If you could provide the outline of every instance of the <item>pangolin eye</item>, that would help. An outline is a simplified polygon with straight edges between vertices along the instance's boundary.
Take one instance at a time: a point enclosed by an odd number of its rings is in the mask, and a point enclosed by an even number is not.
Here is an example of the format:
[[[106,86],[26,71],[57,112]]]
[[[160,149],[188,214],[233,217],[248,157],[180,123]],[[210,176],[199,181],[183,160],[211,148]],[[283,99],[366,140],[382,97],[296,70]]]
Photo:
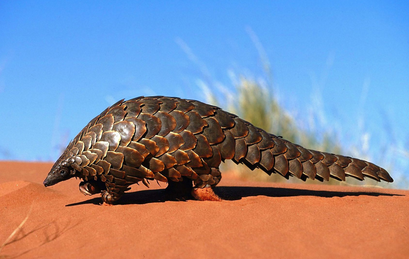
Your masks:
[[[69,172],[65,169],[64,169],[60,170],[61,177],[62,176],[64,176]]]

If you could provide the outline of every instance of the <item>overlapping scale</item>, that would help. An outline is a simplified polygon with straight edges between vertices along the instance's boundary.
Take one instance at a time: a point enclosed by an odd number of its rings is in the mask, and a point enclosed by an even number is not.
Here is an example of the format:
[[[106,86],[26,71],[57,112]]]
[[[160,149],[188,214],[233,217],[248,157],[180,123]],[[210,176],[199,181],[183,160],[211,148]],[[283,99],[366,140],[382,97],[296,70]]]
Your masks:
[[[126,121],[131,122],[133,125],[135,130],[133,136],[132,141],[137,141],[139,140],[144,136],[147,131],[146,123],[142,120],[137,118],[130,117],[132,118],[126,118]]]
[[[178,104],[175,110],[178,110],[182,112],[186,113],[194,109],[195,107],[195,105],[188,101],[183,99],[178,99]]]
[[[121,138],[120,143],[120,145],[126,146],[127,145],[130,143],[134,136],[135,131],[135,127],[133,123],[129,121],[119,121],[121,122],[114,123],[112,130],[118,132]]]
[[[193,168],[202,167],[203,165],[202,161],[199,155],[196,154],[196,153],[191,150],[187,150],[186,153],[188,154],[189,158],[189,163],[188,161],[187,166],[189,166]]]
[[[303,174],[310,178],[310,179],[314,180],[317,174],[317,170],[313,163],[310,161],[308,160],[302,163],[303,169]]]
[[[261,158],[261,154],[259,149],[258,146],[259,145],[254,144],[250,146],[249,145],[247,154],[244,159],[249,163],[249,164],[254,165],[259,162]]]
[[[158,153],[160,149],[158,145],[157,145],[155,141],[149,139],[143,138],[140,141],[139,139],[139,143],[143,144],[150,153],[153,157],[154,156]]]
[[[82,141],[78,141],[74,146],[76,148],[77,148],[79,154],[81,154],[84,150],[84,143]]]
[[[175,120],[176,121],[176,125],[173,131],[173,132],[178,133],[179,133],[186,129],[189,125],[191,123],[190,118],[187,114],[182,112],[183,111],[175,110],[170,113],[170,114]]]
[[[296,146],[291,143],[287,141],[283,141],[287,149],[284,155],[288,160],[292,160],[299,157],[301,155],[300,151],[296,148]]]
[[[378,181],[380,181],[380,179],[377,173],[379,171],[379,167],[371,163],[367,163],[369,164],[362,170],[362,174],[366,176],[370,177]]]
[[[212,115],[214,115],[215,111],[217,107],[206,104],[203,103],[198,101],[192,100],[189,102],[191,103],[195,106],[193,110],[200,114],[201,117],[208,117]]]
[[[286,176],[288,172],[289,169],[289,165],[287,159],[283,156],[285,155],[281,154],[275,157],[274,167],[274,170],[279,173],[283,176]]]
[[[208,158],[204,158],[204,160],[209,167],[215,168],[219,167],[220,163],[221,163],[222,159],[219,149],[215,146],[212,146],[212,156]]]
[[[225,130],[227,131],[224,131],[225,135],[225,139],[221,143],[217,144],[217,147],[223,159],[231,159],[234,157],[235,153],[235,144],[236,146],[235,140],[233,134],[229,131]]]
[[[345,174],[352,176],[360,180],[363,180],[364,178],[364,177],[361,171],[357,166],[352,163],[351,163],[343,170],[345,170]]]
[[[219,123],[215,118],[211,117],[210,118],[206,118],[206,121],[208,125],[208,127],[204,128],[203,133],[207,140],[210,145],[218,144],[224,140],[225,136]]]
[[[155,98],[151,98],[147,97],[149,98],[145,98],[144,97],[143,104],[141,107],[142,113],[149,114],[153,115],[154,114],[158,111],[159,111],[161,102]]]
[[[181,150],[178,150],[172,154],[175,158],[177,162],[178,165],[184,165],[188,163],[190,161],[189,156],[186,152]]]
[[[109,150],[109,142],[105,141],[99,141],[94,144],[93,149],[99,150],[101,152],[100,154],[97,150],[96,153],[99,154],[99,159],[103,159],[106,155],[108,150]]]
[[[155,157],[158,157],[162,155],[169,150],[169,141],[165,138],[161,136],[157,135],[150,140],[154,141],[159,148],[159,149],[155,155]]]
[[[180,172],[174,168],[170,168],[168,171],[168,176],[170,180],[178,182],[179,181],[182,179],[182,176]]]
[[[165,166],[165,169],[168,169],[178,164],[178,163],[175,157],[167,153],[164,154],[157,159],[160,159],[162,161]]]
[[[163,171],[165,169],[165,165],[160,159],[156,158],[151,158],[149,161],[149,169],[154,173]]]
[[[182,150],[189,150],[193,149],[196,145],[197,143],[197,139],[193,133],[187,130],[186,130],[182,132],[181,133],[180,135],[182,136],[184,143],[180,148]]]
[[[137,100],[129,100],[126,102],[126,106],[127,116],[125,117],[132,118],[137,117],[140,113],[141,112],[141,108],[142,102],[141,102]]]
[[[100,139],[102,135],[103,129],[102,131],[103,125],[100,123],[94,125],[88,129],[88,132],[94,132],[96,136],[95,135],[95,139],[96,141],[100,140]]]
[[[197,134],[203,132],[204,127],[208,126],[208,124],[201,116],[197,111],[193,110],[188,113],[187,114],[189,118],[189,123],[186,129],[186,130],[192,132],[190,133]]]
[[[116,150],[119,145],[121,140],[121,136],[118,132],[110,130],[111,131],[106,131],[102,134],[101,139],[101,141],[104,141],[109,143],[109,150],[111,151]]]
[[[236,117],[238,117],[218,109],[215,113],[214,118],[218,123],[222,129],[229,129],[233,127],[234,127],[235,123],[234,118]]]
[[[259,131],[259,132],[262,138],[262,140],[257,144],[259,148],[259,150],[264,150],[273,148],[275,144],[270,135],[263,130]]]
[[[166,138],[169,144],[169,147],[168,152],[171,153],[175,152],[176,151],[184,144],[184,140],[182,136],[179,134],[172,132],[171,132],[164,138]]]
[[[124,154],[120,152],[110,151],[108,151],[106,156],[105,159],[107,162],[111,164],[111,168],[119,169],[121,168],[124,161]]]
[[[330,175],[335,178],[342,181],[345,181],[345,173],[344,171],[338,164],[334,163],[333,164],[329,166]]]
[[[303,173],[303,168],[301,162],[297,159],[293,159],[289,161],[289,172],[293,175],[300,179]]]
[[[143,158],[144,160],[148,155],[152,154],[150,152],[146,147],[146,146],[141,143],[133,141],[127,146],[137,151]]]
[[[125,147],[121,146],[115,151],[122,153],[124,156],[124,160],[126,165],[137,168],[138,167],[141,165],[145,158],[145,157],[140,154],[136,149],[129,147]]]
[[[385,169],[381,168],[379,168],[379,171],[377,173],[380,179],[381,179],[388,182],[393,182],[393,179],[392,178]]]
[[[266,149],[268,150],[263,150],[261,153],[261,158],[259,163],[262,169],[271,175],[274,164],[275,159],[270,150]]]
[[[161,120],[153,115],[146,113],[141,113],[137,118],[145,122],[147,130],[146,135],[143,137],[149,139],[158,134],[161,129]]]
[[[274,154],[272,155],[277,155],[284,154],[287,150],[288,149],[284,141],[280,139],[273,135],[271,135],[275,145],[274,146],[274,147],[269,150]]]
[[[84,145],[84,149],[85,151],[89,149],[91,147],[91,143],[92,139],[91,136],[87,135],[86,135],[82,137],[81,140],[82,141]]]
[[[162,136],[166,136],[167,135],[172,131],[174,130],[177,124],[176,121],[176,119],[168,113],[161,111],[160,111],[155,114],[161,121],[161,128],[158,134],[158,135]]]
[[[115,106],[108,111],[107,115],[111,114],[112,116],[113,114],[114,123],[117,122],[122,121],[124,118],[126,114],[126,112],[124,110],[124,106]]]
[[[248,128],[244,121],[241,119],[237,117],[235,119],[234,117],[235,125],[230,131],[236,140],[237,139],[238,139],[246,137],[248,134]]]
[[[114,123],[114,116],[111,114],[107,114],[99,119],[98,122],[98,123],[103,125],[102,129],[104,132],[107,131],[111,130]]]
[[[328,167],[329,166],[330,166],[336,162],[338,160],[336,156],[332,154],[327,153],[323,153],[324,157],[324,158],[321,162]]]
[[[193,150],[196,154],[202,158],[207,158],[212,156],[212,149],[210,146],[210,144],[207,139],[204,135],[198,135],[196,136],[197,140],[197,143],[194,149]]]
[[[315,164],[322,160],[323,160],[324,156],[321,152],[313,150],[309,150],[310,152],[313,156],[310,160],[311,160],[311,162]]]
[[[318,176],[327,181],[329,181],[330,176],[330,172],[328,167],[321,162],[323,161],[320,161],[315,164],[316,169],[317,173],[316,171],[317,176]]]
[[[176,109],[178,102],[173,98],[166,97],[162,97],[158,99],[161,101],[160,107],[160,111],[165,113],[169,113]]]
[[[82,154],[86,156],[89,161],[90,164],[92,164],[98,159],[98,155],[87,150],[86,152],[85,150]]]
[[[248,132],[249,132],[247,136],[246,135],[245,140],[248,146],[249,145],[250,145],[258,143],[262,140],[262,137],[258,131],[253,125],[249,124],[248,126],[247,124]]]
[[[239,163],[241,159],[245,157],[247,153],[247,145],[244,139],[242,137],[241,139],[237,139],[235,142],[235,154],[233,158],[233,161],[237,163]]]

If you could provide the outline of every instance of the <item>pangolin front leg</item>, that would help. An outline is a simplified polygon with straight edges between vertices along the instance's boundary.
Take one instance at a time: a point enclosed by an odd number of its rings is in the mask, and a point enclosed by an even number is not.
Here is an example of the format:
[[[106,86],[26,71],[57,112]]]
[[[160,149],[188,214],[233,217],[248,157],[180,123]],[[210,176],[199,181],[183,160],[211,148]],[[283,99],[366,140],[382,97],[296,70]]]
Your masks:
[[[236,163],[243,163],[252,169],[260,168],[268,174],[277,173],[287,178],[293,176],[304,180],[308,178],[326,181],[331,177],[343,181],[347,175],[363,181],[365,176],[380,181],[394,181],[384,169],[369,162],[354,158],[318,151],[310,150],[269,133],[236,116],[217,107],[197,101],[177,98],[155,96],[157,97],[139,97],[126,101],[122,100],[107,109],[88,123],[84,128],[71,142],[52,168],[44,182],[45,187],[75,177],[81,178],[80,191],[88,195],[100,192],[104,203],[111,204],[117,201],[132,184],[140,182],[149,187],[149,180],[168,182],[168,191],[174,192],[176,197],[186,197],[190,195],[199,200],[221,200],[212,190],[221,180],[219,165],[229,158]]]

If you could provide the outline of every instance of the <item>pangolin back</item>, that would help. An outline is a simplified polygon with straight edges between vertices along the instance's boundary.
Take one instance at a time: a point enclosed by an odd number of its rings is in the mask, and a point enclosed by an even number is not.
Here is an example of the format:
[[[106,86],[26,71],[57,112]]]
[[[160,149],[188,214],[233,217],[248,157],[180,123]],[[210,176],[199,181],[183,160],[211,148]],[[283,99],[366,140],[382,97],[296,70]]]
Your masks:
[[[268,174],[278,173],[285,177],[294,176],[301,179],[311,178],[312,179],[327,180],[331,177],[343,181],[347,175],[362,180],[366,177],[390,182],[394,181],[384,169],[373,164],[359,159],[307,149],[269,133],[236,116],[217,107],[193,100],[165,97],[139,97],[126,101],[122,100],[108,108],[92,120],[88,124],[71,142],[53,167],[44,183],[47,186],[74,176],[84,179],[80,186],[80,190],[89,195],[101,191],[104,202],[111,203],[119,199],[131,184],[142,182],[147,186],[149,178],[171,183],[186,180],[194,183],[195,190],[202,188],[213,187],[221,180],[219,166],[223,160],[231,159],[236,163],[243,163],[252,169],[260,168]],[[63,168],[66,175],[64,179],[55,178]],[[196,193],[195,197],[199,199],[212,199]]]

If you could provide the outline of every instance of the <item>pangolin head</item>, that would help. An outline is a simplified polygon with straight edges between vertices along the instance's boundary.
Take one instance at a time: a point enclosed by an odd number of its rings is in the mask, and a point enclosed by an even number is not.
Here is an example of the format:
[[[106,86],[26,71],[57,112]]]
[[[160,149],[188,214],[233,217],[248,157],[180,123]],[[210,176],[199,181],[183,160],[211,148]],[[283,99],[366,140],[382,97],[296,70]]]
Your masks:
[[[47,176],[43,183],[45,187],[47,187],[69,179],[75,176],[77,172],[72,166],[75,160],[70,156],[69,157],[69,152],[65,151],[60,157],[53,166]]]

